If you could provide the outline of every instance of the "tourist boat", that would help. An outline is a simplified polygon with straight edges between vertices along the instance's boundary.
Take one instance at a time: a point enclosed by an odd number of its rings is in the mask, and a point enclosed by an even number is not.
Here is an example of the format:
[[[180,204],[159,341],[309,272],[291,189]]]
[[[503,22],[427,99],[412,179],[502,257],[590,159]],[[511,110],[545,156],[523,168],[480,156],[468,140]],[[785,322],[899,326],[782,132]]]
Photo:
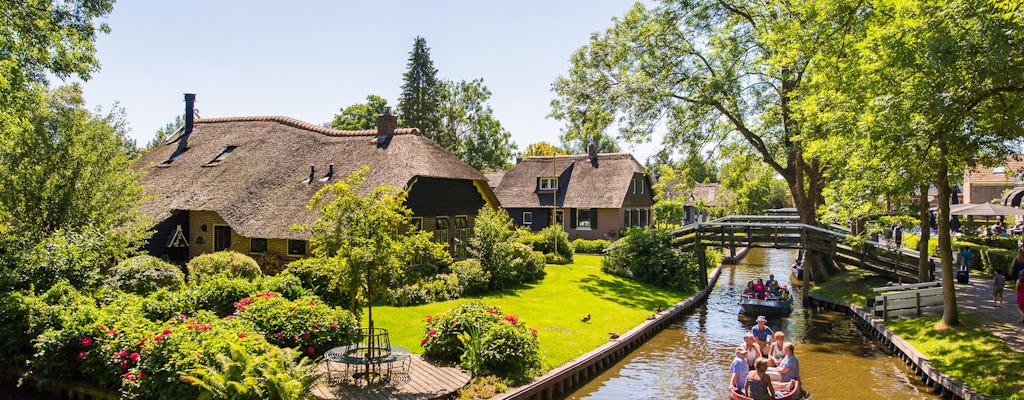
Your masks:
[[[784,299],[768,299],[762,300],[754,298],[744,297],[740,297],[739,304],[743,308],[743,313],[754,316],[762,315],[765,316],[782,316],[789,315],[792,310],[793,296],[789,295]]]
[[[791,267],[792,272],[789,278],[789,283],[793,286],[802,286],[803,282],[802,279],[803,271],[804,270],[796,266]]]
[[[794,384],[792,390],[786,391],[781,391],[776,387],[776,400],[790,400],[799,398],[801,393],[800,382],[796,380],[793,380]],[[732,400],[752,400],[751,398],[744,395],[739,391],[732,387],[729,391]]]

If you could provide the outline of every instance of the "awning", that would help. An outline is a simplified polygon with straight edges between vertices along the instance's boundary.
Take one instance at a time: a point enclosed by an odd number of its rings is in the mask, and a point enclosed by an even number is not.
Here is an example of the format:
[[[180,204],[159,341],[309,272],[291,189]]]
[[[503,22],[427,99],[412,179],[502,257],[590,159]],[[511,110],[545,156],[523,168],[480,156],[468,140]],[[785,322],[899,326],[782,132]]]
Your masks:
[[[1004,196],[1002,204],[1006,206],[1015,207],[1020,207],[1021,203],[1024,198],[1024,187],[1016,187]]]

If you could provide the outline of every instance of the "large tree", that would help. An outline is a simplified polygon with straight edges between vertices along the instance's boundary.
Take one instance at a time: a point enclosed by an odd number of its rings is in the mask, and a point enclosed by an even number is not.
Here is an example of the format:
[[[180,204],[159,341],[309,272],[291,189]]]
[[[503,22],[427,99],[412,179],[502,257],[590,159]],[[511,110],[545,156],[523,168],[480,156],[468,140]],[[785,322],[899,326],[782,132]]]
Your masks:
[[[722,140],[722,136],[735,136],[747,142],[758,157],[786,181],[802,222],[814,225],[818,223],[817,209],[822,203],[825,167],[820,160],[809,155],[802,137],[810,133],[831,134],[829,125],[805,124],[795,107],[801,102],[801,85],[816,75],[815,58],[833,56],[832,50],[845,45],[847,32],[863,18],[861,3],[825,1],[800,2],[787,0],[765,3],[719,0],[694,0],[686,1],[666,1],[652,10],[639,3],[602,34],[593,34],[590,43],[573,54],[568,76],[558,78],[553,85],[558,97],[552,103],[553,115],[598,114],[589,120],[601,121],[600,112],[616,115],[622,139],[644,141],[664,122],[668,129],[665,139],[666,146],[693,145]],[[812,278],[820,281],[836,270],[833,264],[811,257]]]
[[[615,138],[603,131],[596,131],[588,133],[582,133],[578,135],[572,135],[565,133],[560,137],[562,148],[571,154],[584,154],[588,153],[590,144],[596,145],[598,153],[613,153],[620,152],[621,148],[618,144]]]
[[[176,115],[173,121],[169,122],[157,130],[154,136],[142,149],[143,153],[161,145],[179,129],[183,127],[184,123],[183,115]]]
[[[387,104],[387,100],[379,96],[371,94],[367,96],[365,103],[357,103],[340,110],[341,114],[336,114],[330,125],[333,129],[350,130],[355,130],[374,129],[377,124],[377,117],[384,111]]]
[[[538,156],[554,156],[567,154],[564,150],[557,147],[547,142],[542,141],[529,144],[522,155],[523,157]]]
[[[456,138],[448,133],[442,132],[439,128],[439,111],[441,107],[442,94],[442,83],[437,77],[437,71],[433,64],[424,38],[417,36],[407,64],[407,70],[403,75],[404,80],[398,105],[400,112],[401,124],[405,126],[419,128],[424,136],[429,138],[442,147],[450,151],[456,148],[457,144]]]
[[[492,92],[484,85],[483,78],[470,81],[444,82],[442,86],[442,100],[439,112],[439,136],[452,139],[454,147],[449,149],[461,159],[478,170],[499,170],[507,167],[516,148],[515,144],[511,142],[511,135],[493,115],[493,111],[488,103]]]

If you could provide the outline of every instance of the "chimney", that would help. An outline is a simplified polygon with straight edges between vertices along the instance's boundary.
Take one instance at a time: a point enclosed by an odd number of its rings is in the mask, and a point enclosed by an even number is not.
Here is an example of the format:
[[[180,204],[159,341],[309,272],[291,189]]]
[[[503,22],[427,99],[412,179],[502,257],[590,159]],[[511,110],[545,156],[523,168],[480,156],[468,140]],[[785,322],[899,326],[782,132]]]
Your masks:
[[[593,165],[595,166],[597,165],[598,153],[598,149],[596,144],[595,143],[591,143],[588,147],[588,157]]]
[[[377,138],[376,142],[378,148],[387,148],[397,128],[397,116],[391,114],[390,107],[385,107],[383,114],[378,117],[377,122]]]
[[[194,104],[196,95],[191,93],[184,93],[185,109],[184,119],[185,121],[184,131],[178,141],[178,147],[175,154],[179,154],[185,151],[188,147],[188,139],[193,130],[194,124]]]

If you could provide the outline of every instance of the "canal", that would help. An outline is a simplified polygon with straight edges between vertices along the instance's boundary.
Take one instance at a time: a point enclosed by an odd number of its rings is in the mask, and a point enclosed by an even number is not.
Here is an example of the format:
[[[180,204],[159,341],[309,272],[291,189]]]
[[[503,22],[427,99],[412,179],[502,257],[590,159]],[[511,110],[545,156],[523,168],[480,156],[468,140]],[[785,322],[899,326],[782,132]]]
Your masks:
[[[715,288],[710,294],[705,305],[664,330],[618,363],[568,397],[572,399],[728,399],[727,388],[733,349],[742,343],[742,337],[754,324],[754,318],[739,314],[738,297],[749,280],[774,274],[781,283],[788,284],[789,267],[797,255],[795,251],[772,249],[752,249],[740,265],[725,266]],[[796,354],[800,361],[802,384],[811,399],[937,399],[912,371],[897,358],[889,355],[858,330],[853,319],[841,313],[803,308],[798,297],[794,303],[793,313],[787,317],[769,318],[768,326],[785,332],[787,340],[794,342]]]

